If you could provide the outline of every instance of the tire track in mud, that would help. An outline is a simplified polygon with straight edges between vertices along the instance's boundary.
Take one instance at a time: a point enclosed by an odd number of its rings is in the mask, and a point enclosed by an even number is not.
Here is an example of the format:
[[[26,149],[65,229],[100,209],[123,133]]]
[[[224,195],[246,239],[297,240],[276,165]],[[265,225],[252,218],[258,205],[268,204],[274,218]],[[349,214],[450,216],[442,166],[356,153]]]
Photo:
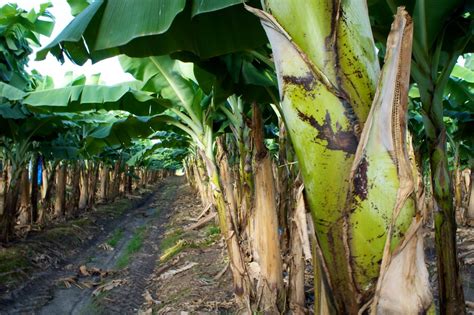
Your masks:
[[[183,191],[184,178],[176,177],[167,177],[158,185],[158,189],[147,199],[143,205],[127,212],[111,226],[97,237],[95,241],[91,242],[90,246],[55,270],[48,270],[39,274],[22,288],[12,292],[6,297],[0,298],[0,314],[135,314],[144,300],[143,294],[147,283],[146,279],[153,273],[159,253],[159,242],[176,200]],[[85,265],[89,268],[95,267],[104,270],[116,270],[117,263],[126,252],[128,246],[136,234],[138,230],[144,230],[143,241],[139,250],[135,253],[130,254],[130,258],[126,268],[104,279],[105,283],[115,279],[125,279],[125,283],[93,298],[92,293],[95,288],[79,288],[73,285],[69,288],[60,283],[60,279],[76,275],[80,266]],[[117,229],[121,229],[123,234],[112,252],[97,247],[111,238]]]

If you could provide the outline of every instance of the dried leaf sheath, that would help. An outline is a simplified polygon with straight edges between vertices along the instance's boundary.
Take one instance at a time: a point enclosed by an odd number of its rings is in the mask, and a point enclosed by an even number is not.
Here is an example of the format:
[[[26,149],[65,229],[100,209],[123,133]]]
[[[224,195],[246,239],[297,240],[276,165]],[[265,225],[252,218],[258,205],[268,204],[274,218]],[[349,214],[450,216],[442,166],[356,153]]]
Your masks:
[[[387,52],[384,65],[374,101],[361,137],[351,174],[351,185],[349,242],[354,273],[359,289],[366,302],[372,297],[374,286],[377,282],[372,311],[378,314],[418,314],[429,306],[431,298],[423,252],[422,237],[419,232],[421,218],[416,215],[416,209],[412,169],[407,150],[407,125],[406,118],[413,28],[411,19],[403,8],[399,8],[387,42]],[[359,228],[365,224],[365,228]]]
[[[426,310],[430,306],[431,298],[427,269],[424,263],[423,248],[423,240],[419,230],[421,223],[421,216],[416,216],[416,208],[412,164],[409,160],[406,141],[408,92],[413,28],[411,19],[403,8],[399,8],[387,42],[387,52],[381,78],[370,113],[363,131],[351,175],[351,188],[350,245],[355,274],[359,288],[365,295],[365,301],[371,297],[374,280],[378,278],[372,311],[375,314],[417,314]],[[369,239],[367,233],[357,227],[361,220],[369,221],[372,232],[376,232],[377,238]],[[380,265],[380,271],[371,267]],[[367,247],[372,250],[372,254],[366,252]]]
[[[409,62],[404,61],[408,68],[401,69],[402,46],[405,20],[398,15],[388,39],[388,48],[380,82],[370,113],[363,131],[351,174],[350,219],[350,225],[349,234],[352,259],[356,280],[361,292],[370,292],[379,274],[378,267],[382,258],[387,234],[392,222],[392,213],[398,200],[403,204],[413,185],[410,172],[405,169],[406,154],[403,150],[406,125],[405,124],[406,100],[402,103],[401,93],[407,89],[408,79],[402,88],[400,80],[400,69],[409,72]],[[392,241],[394,245],[402,238],[414,215],[414,206],[413,201],[409,200],[398,221]],[[401,185],[405,185],[408,190],[400,197]],[[410,50],[406,56],[410,61]]]

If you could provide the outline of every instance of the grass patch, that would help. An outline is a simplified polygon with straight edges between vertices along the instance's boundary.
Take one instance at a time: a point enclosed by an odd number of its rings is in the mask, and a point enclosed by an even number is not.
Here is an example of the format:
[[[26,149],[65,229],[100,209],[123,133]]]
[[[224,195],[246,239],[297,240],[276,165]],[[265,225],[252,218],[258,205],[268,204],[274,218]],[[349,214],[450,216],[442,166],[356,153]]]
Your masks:
[[[30,266],[30,262],[26,257],[24,251],[14,248],[0,249],[0,284],[8,284],[20,279],[24,278],[25,272]]]
[[[121,228],[117,228],[113,233],[109,240],[108,239],[106,243],[112,247],[116,247],[116,246],[121,239],[122,239],[123,235],[123,229]]]
[[[118,259],[116,265],[117,268],[121,269],[125,267],[130,263],[130,259],[132,255],[140,250],[143,245],[144,238],[146,233],[146,226],[143,226],[136,229],[133,236],[132,237],[128,242],[122,254]]]
[[[220,228],[216,225],[212,224],[208,226],[206,230],[206,235],[209,236],[219,235],[220,233]]]

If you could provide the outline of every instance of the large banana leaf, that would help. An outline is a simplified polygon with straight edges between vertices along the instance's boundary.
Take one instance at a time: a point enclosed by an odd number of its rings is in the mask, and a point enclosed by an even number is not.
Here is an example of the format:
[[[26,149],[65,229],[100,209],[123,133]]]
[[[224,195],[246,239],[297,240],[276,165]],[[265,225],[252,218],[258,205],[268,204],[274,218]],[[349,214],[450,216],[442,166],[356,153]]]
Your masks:
[[[1,82],[0,83],[0,100],[5,99],[3,100],[12,101],[19,101],[23,99],[26,95],[27,94],[23,91],[11,85]]]
[[[259,47],[265,43],[266,39],[262,29],[256,18],[244,10],[241,0],[230,0],[222,1],[208,0],[204,1],[194,0],[143,0],[138,3],[131,0],[99,0],[94,2],[75,18],[56,39],[38,53],[37,58],[43,60],[49,51],[62,61],[64,53],[78,64],[83,64],[88,58],[94,62],[114,55],[125,54],[134,57],[140,57],[169,54],[175,52],[188,52],[201,58],[206,58],[245,49]]]
[[[158,99],[145,92],[133,90],[128,84],[123,84],[112,86],[90,85],[73,86],[55,89],[34,91],[26,94],[24,98],[23,102],[32,112],[74,112],[105,109],[106,110],[122,110],[137,115],[155,115],[164,111],[169,103],[169,101],[162,99]],[[12,98],[15,96],[10,94]]]
[[[127,147],[132,145],[134,139],[144,139],[154,134],[156,131],[161,130],[176,131],[175,127],[171,124],[174,121],[165,115],[145,116],[139,116],[129,115],[125,117],[110,117],[98,124],[89,128],[88,127],[86,141],[84,147],[89,154],[98,154],[104,147],[111,146],[116,146]]]
[[[124,71],[128,72],[143,83],[142,89],[159,94],[162,97],[170,100],[172,104],[171,110],[187,125],[198,135],[202,132],[203,109],[200,105],[199,90],[195,84],[189,79],[183,77],[176,65],[176,61],[167,56],[139,58],[132,58],[121,55],[120,61]],[[186,113],[181,113],[182,110]]]
[[[138,80],[143,82],[143,90],[159,94],[164,98],[168,99],[175,105],[182,106],[187,110],[191,110],[194,96],[194,91],[190,81],[182,76],[177,68],[176,61],[167,56],[139,58],[132,58],[125,56],[120,56],[119,59],[123,70],[131,74]]]
[[[164,132],[159,132],[162,134],[157,143],[148,143],[148,145],[144,145],[140,150],[136,152],[127,160],[127,164],[132,165],[137,165],[141,163],[147,159],[153,156],[157,151],[165,148],[170,149],[181,149],[185,148],[190,144],[188,143],[189,137],[188,139],[181,137],[174,133]]]
[[[254,50],[234,53],[212,58],[204,61],[195,61],[194,74],[201,88],[208,94],[212,92],[216,103],[220,103],[233,94],[241,95],[243,99],[250,103],[254,102],[265,103],[277,103],[276,97],[278,93],[277,88],[277,82],[273,65],[271,61],[270,52],[266,49]]]

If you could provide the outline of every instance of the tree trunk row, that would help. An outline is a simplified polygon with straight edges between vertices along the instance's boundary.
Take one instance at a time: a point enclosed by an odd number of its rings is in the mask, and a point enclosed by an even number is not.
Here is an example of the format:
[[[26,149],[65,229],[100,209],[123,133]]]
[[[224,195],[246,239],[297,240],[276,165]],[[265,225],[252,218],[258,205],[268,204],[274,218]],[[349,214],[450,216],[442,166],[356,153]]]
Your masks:
[[[170,173],[168,172],[147,170],[140,167],[131,167],[124,165],[121,160],[115,161],[112,166],[94,161],[46,161],[38,154],[33,154],[29,165],[17,165],[6,159],[2,161],[2,166],[0,213],[0,242],[7,242],[14,237],[16,227],[29,226],[36,224],[42,225],[47,221],[52,219],[76,217],[85,211],[92,209],[96,203],[112,202],[117,198],[154,183]]]

